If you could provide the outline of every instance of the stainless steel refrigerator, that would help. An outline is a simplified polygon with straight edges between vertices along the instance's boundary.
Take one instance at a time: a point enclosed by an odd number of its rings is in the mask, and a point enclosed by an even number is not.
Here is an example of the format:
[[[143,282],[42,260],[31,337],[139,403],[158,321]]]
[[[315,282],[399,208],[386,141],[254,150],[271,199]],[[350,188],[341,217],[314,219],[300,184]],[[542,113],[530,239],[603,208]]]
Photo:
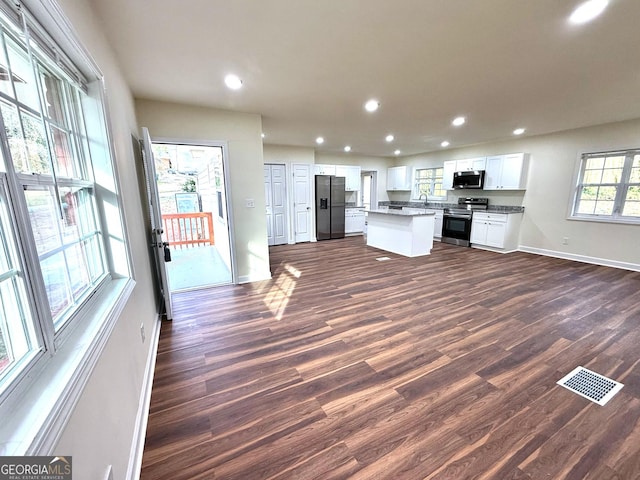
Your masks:
[[[315,175],[316,211],[316,236],[317,240],[325,240],[345,237],[345,178],[327,175]]]

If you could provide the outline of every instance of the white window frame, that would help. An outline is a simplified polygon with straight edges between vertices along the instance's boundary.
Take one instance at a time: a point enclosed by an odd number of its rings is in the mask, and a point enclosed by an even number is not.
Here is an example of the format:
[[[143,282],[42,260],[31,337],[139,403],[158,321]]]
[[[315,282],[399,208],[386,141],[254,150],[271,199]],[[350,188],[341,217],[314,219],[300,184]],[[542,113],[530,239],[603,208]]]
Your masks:
[[[624,203],[629,186],[636,186],[636,183],[630,183],[631,168],[633,163],[634,156],[640,155],[640,149],[634,149],[616,150],[581,154],[579,158],[571,200],[568,219],[572,220],[613,223],[630,224],[640,224],[640,217],[623,216]],[[616,194],[613,201],[614,205],[612,214],[590,214],[578,213],[581,191],[585,185],[600,186],[612,186],[616,187]],[[604,157],[612,157],[614,156],[625,156],[625,162],[620,180],[616,183],[609,183],[603,182],[595,184],[584,184],[584,178],[588,159]]]
[[[419,186],[423,184],[429,184],[429,192],[433,192],[435,184],[433,180],[437,178],[443,179],[444,175],[441,177],[437,177],[435,173],[438,169],[443,171],[443,167],[428,167],[420,168],[416,167],[414,171],[414,179],[412,193],[412,200],[424,201],[424,199],[419,197],[424,194],[419,194]],[[429,170],[433,171],[434,175],[433,176],[430,182],[421,182],[418,176],[420,170]],[[441,196],[434,195],[431,193],[427,194],[426,200],[437,201],[444,201],[447,199],[446,190],[445,195]]]
[[[10,200],[14,205],[11,214],[16,225],[14,232],[19,238],[19,249],[28,274],[36,278],[30,284],[29,299],[39,340],[39,348],[29,363],[22,368],[5,388],[0,397],[0,451],[4,455],[30,455],[50,453],[57,442],[108,339],[135,285],[122,202],[119,192],[117,167],[111,134],[103,75],[84,47],[77,40],[72,26],[53,0],[24,0],[24,4],[13,5],[12,1],[2,0],[0,8],[18,30],[20,26],[16,20],[21,18],[38,42],[37,48],[51,58],[52,51],[67,76],[88,79],[84,87],[88,95],[82,99],[86,125],[85,133],[91,137],[91,154],[95,171],[99,222],[107,257],[107,274],[93,291],[87,295],[63,328],[56,333],[50,316],[43,309],[43,305],[48,305],[40,270],[38,256],[23,195],[20,177],[9,164],[3,177]],[[0,147],[6,159],[10,156],[9,146],[3,133]],[[99,139],[93,132],[100,131]]]

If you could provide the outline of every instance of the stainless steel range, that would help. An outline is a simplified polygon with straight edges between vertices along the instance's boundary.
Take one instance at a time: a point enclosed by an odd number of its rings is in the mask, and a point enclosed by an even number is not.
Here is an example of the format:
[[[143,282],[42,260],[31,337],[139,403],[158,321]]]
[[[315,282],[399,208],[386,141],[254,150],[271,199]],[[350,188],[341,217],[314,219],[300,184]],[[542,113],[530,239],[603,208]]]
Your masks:
[[[453,207],[445,208],[443,215],[443,228],[441,241],[447,243],[463,246],[470,246],[471,227],[472,221],[473,211],[478,210],[488,210],[488,198],[468,198],[459,198],[457,207]]]

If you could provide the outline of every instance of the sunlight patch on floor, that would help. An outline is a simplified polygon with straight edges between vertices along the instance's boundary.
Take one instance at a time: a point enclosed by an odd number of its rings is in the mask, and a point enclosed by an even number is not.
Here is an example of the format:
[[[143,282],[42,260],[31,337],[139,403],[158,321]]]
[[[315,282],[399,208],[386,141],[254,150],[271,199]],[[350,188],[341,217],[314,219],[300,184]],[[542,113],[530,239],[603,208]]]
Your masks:
[[[264,299],[265,304],[277,320],[281,320],[283,316],[291,296],[295,288],[298,279],[301,275],[301,271],[288,264],[285,264],[284,271],[280,273],[267,293]]]

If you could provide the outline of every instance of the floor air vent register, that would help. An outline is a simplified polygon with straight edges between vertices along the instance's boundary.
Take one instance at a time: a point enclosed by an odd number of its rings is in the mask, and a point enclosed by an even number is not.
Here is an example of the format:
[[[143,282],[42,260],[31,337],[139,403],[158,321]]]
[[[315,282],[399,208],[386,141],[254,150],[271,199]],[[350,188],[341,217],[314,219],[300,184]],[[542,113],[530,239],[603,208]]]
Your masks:
[[[600,405],[604,406],[624,385],[583,367],[579,366],[556,383],[571,391]]]

